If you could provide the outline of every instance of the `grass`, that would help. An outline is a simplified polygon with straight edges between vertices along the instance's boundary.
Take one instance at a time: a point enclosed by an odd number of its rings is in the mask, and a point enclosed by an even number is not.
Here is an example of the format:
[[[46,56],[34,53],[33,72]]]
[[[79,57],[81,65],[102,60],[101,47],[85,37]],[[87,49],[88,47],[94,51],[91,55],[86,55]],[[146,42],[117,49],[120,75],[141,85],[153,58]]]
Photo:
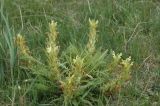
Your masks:
[[[68,105],[83,105],[90,106],[94,105],[103,106],[108,105],[115,106],[124,105],[151,106],[149,105],[158,106],[160,103],[160,41],[160,2],[157,0],[70,0],[66,1],[62,0],[28,0],[27,2],[24,0],[1,0],[0,5],[0,48],[0,105],[5,106],[15,105],[24,106],[34,106],[41,105],[39,106]],[[64,69],[62,80],[67,83],[68,73],[75,67],[72,61],[78,54],[80,61],[84,59],[85,70],[91,70],[91,76],[93,76],[94,80],[82,79],[83,84],[87,84],[88,87],[83,90],[67,104],[62,92],[57,85],[60,84],[54,80],[47,77],[50,73],[47,71],[49,70],[46,52],[45,53],[46,43],[48,39],[49,28],[48,24],[53,20],[57,22],[57,30],[59,33],[56,44],[60,46],[59,55],[58,55],[61,62],[60,67],[63,71]],[[99,92],[99,84],[104,71],[104,64],[111,64],[110,51],[114,50],[116,53],[123,53],[122,59],[131,56],[134,63],[131,75],[132,77],[129,82],[125,85],[121,91],[116,93],[113,95],[106,96],[103,92]],[[93,56],[89,56],[85,50],[88,40],[89,26],[88,22],[89,18],[98,20],[96,50],[96,54]],[[31,57],[25,56],[17,56],[18,49],[14,43],[15,38],[18,33],[22,34],[31,53]],[[98,73],[93,70],[102,70],[102,73]],[[31,60],[31,66],[26,65]],[[107,50],[109,51],[105,54],[105,51]],[[103,53],[105,56],[101,56]]]

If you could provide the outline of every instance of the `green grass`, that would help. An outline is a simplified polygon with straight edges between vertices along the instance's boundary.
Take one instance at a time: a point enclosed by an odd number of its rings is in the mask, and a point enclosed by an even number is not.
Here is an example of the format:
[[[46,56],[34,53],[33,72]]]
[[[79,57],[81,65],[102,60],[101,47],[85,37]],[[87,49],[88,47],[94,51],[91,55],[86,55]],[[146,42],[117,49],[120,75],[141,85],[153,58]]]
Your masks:
[[[54,84],[36,74],[32,74],[30,69],[26,67],[21,67],[19,64],[20,59],[16,56],[17,48],[13,45],[15,36],[19,33],[25,36],[28,45],[32,53],[32,55],[36,61],[46,64],[47,63],[45,52],[48,29],[48,24],[51,20],[55,20],[58,24],[58,29],[59,35],[58,39],[60,47],[61,59],[62,61],[69,60],[68,62],[72,61],[70,57],[66,57],[71,53],[78,53],[83,56],[83,52],[81,52],[86,45],[88,39],[87,35],[89,31],[88,26],[88,18],[99,20],[98,29],[98,40],[96,46],[101,50],[113,50],[117,53],[122,52],[124,58],[131,56],[134,63],[131,80],[120,93],[110,97],[99,94],[98,96],[97,91],[85,91],[84,97],[81,97],[72,101],[72,105],[101,106],[110,105],[117,106],[121,105],[142,106],[156,106],[160,105],[160,17],[160,2],[157,0],[26,0],[1,0],[0,3],[0,105],[3,106],[15,105],[24,106],[54,106],[61,106],[64,101],[62,95],[59,96],[59,93],[52,95],[54,89],[58,91]],[[52,85],[51,90],[45,91],[37,90],[34,83],[38,81]],[[45,66],[35,66],[32,70],[45,72]],[[39,88],[45,89],[44,85],[39,85]],[[17,86],[22,86],[20,91]],[[100,59],[99,64],[104,63]],[[78,46],[78,49],[74,48]],[[96,56],[91,61],[95,58],[96,62]],[[61,65],[67,64],[65,63]]]

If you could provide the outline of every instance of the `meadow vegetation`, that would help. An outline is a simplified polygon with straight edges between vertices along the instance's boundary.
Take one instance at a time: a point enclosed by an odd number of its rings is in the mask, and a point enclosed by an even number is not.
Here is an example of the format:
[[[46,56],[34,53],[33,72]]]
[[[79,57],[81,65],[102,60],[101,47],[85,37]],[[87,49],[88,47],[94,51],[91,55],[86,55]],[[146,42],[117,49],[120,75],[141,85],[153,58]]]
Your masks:
[[[67,0],[13,0],[0,0],[0,106],[131,106],[160,106],[160,17],[160,2],[157,0]]]

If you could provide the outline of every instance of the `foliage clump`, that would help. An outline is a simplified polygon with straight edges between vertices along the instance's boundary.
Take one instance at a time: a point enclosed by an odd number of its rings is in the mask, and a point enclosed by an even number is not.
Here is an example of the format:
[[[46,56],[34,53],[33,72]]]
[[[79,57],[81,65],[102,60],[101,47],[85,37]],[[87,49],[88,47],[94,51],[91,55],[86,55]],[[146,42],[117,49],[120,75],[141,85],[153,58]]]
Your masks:
[[[58,35],[57,27],[57,23],[53,20],[49,25],[49,32],[46,44],[46,51],[47,63],[43,63],[43,69],[39,61],[36,63],[36,67],[30,66],[34,69],[33,74],[38,76],[39,80],[38,82],[39,88],[46,88],[45,92],[52,92],[52,95],[56,95],[64,100],[64,105],[68,105],[72,104],[72,101],[76,101],[79,97],[88,98],[86,97],[92,94],[97,95],[96,97],[102,93],[104,95],[113,95],[119,93],[121,90],[131,78],[131,68],[133,64],[130,57],[123,59],[122,57],[122,53],[116,54],[114,51],[108,52],[108,50],[102,52],[100,49],[96,48],[97,34],[98,21],[89,19],[89,27],[88,42],[85,49],[81,50],[73,45],[70,46],[60,54],[59,52],[60,48],[59,48],[57,40]],[[29,50],[25,43],[24,38],[18,34],[17,39],[18,51],[20,53],[25,54],[29,53]],[[46,73],[50,73],[47,76]],[[40,67],[42,68],[39,72]]]

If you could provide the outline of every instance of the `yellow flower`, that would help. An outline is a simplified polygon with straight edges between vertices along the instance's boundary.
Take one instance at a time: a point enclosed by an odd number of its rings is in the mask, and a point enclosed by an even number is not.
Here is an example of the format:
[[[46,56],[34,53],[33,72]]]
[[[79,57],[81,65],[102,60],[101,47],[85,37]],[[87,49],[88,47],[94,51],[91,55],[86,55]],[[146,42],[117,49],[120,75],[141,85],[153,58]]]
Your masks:
[[[84,62],[84,58],[82,58],[78,56],[77,55],[75,59],[73,59],[73,65],[74,63],[73,70],[75,70],[76,74],[83,74],[84,70],[83,71]]]
[[[73,74],[70,78],[69,76],[68,83],[68,84],[72,84],[72,83],[74,80],[75,75]]]
[[[121,64],[123,65],[126,70],[129,70],[133,64],[133,62],[131,62],[131,56],[129,56],[126,60],[122,60]]]
[[[73,59],[73,63],[76,65],[82,65],[84,60],[85,59],[83,59],[78,56],[77,55],[75,59]]]
[[[119,62],[121,59],[122,53],[120,53],[116,55],[114,51],[112,53],[113,58],[115,62]]]
[[[96,20],[93,20],[89,19],[89,21],[90,27],[94,29],[97,28],[98,22],[98,20],[94,21]]]
[[[47,48],[47,53],[51,53],[52,47],[50,46],[48,47]]]

